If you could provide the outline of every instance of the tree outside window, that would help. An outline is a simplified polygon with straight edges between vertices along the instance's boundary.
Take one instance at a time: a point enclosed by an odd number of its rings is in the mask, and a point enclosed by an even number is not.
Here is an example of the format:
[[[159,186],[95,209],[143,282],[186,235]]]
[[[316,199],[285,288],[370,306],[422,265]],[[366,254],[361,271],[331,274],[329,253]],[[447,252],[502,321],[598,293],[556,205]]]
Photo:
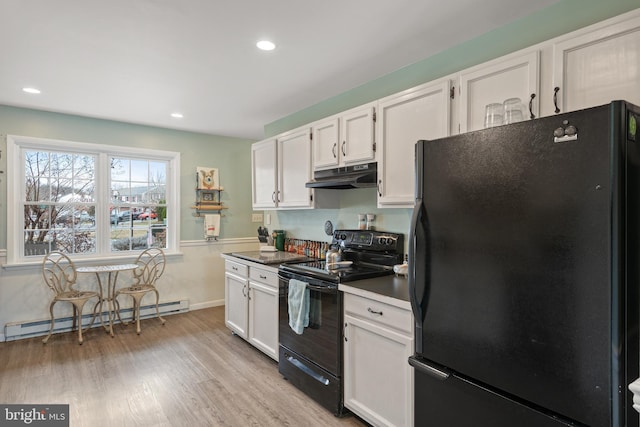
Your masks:
[[[40,255],[56,249],[68,253],[91,253],[96,251],[95,206],[94,190],[95,186],[94,172],[95,168],[95,156],[41,151],[25,151],[24,241],[25,255]]]

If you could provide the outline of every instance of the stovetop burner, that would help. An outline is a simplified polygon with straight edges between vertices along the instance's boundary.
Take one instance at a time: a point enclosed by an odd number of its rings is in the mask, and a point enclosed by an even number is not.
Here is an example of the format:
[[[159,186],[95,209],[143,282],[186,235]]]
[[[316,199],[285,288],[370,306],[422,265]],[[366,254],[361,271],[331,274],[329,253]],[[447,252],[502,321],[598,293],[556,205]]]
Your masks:
[[[322,260],[281,266],[283,270],[293,271],[299,274],[309,275],[319,279],[335,282],[343,282],[364,279],[393,273],[392,267],[365,264],[361,263],[343,267],[326,269],[326,261]]]

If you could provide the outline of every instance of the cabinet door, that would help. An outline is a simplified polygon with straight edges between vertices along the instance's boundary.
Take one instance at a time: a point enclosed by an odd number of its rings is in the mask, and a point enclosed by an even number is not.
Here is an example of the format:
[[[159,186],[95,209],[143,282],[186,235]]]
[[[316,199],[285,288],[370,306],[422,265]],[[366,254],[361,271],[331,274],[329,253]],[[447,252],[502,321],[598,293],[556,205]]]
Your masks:
[[[630,20],[615,24],[554,44],[553,88],[549,88],[549,95],[557,91],[553,112],[566,112],[606,104],[614,100],[622,99],[640,105],[640,18],[635,18]]]
[[[270,139],[255,143],[251,146],[252,183],[252,206],[254,209],[267,208],[274,208],[276,205],[276,183],[277,147],[275,139]]]
[[[242,338],[247,339],[248,313],[248,280],[230,273],[225,273],[225,325]]]
[[[345,314],[344,377],[344,398],[345,406],[373,425],[398,426],[413,426],[413,372],[407,361],[412,352],[412,343],[411,338],[369,322]]]
[[[415,180],[415,143],[421,139],[436,139],[449,135],[450,99],[450,83],[448,79],[439,83],[423,85],[380,100],[378,105],[377,134],[379,145],[378,202],[378,207],[413,207]]]
[[[277,193],[278,207],[309,207],[312,205],[311,200],[311,189],[305,187],[306,182],[311,181],[311,151],[310,128],[305,127],[278,137],[277,141],[278,147],[277,151],[278,155],[278,188]]]
[[[278,357],[278,292],[276,288],[256,282],[251,281],[249,284],[249,335],[248,339],[250,343],[277,361]]]
[[[340,148],[341,163],[346,164],[352,164],[375,160],[374,137],[374,117],[375,111],[374,104],[367,104],[366,106],[360,107],[346,112],[341,115],[340,126],[341,139]]]
[[[317,123],[313,125],[313,136],[312,140],[313,152],[313,164],[314,170],[335,167],[339,164],[340,137],[339,132],[339,118],[332,118]]]
[[[485,108],[490,103],[501,103],[510,98],[518,98],[522,101],[524,118],[531,118],[531,115],[538,116],[538,105],[537,98],[539,83],[539,51],[529,53],[492,62],[461,73],[460,78],[460,132],[463,133],[484,128]]]

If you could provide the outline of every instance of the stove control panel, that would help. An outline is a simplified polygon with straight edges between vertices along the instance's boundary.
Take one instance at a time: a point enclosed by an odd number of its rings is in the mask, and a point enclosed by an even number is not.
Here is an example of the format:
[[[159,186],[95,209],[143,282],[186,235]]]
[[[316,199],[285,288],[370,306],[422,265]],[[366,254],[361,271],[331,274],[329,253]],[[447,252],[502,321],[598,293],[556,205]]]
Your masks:
[[[333,235],[332,245],[341,247],[345,249],[362,249],[370,251],[389,252],[402,252],[404,248],[404,236],[401,234],[367,230],[336,230]]]

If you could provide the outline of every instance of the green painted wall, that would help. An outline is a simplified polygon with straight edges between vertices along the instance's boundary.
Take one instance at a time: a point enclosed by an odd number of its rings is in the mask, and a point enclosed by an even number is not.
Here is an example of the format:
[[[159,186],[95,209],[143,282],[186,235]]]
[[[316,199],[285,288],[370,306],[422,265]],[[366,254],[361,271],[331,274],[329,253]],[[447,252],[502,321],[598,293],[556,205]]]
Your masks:
[[[558,36],[640,7],[640,0],[563,0],[538,12],[490,32],[384,76],[273,122],[265,125],[265,137],[269,137],[357,106],[436,79]]]
[[[176,151],[181,152],[181,196],[180,207],[181,213],[180,240],[198,240],[203,238],[203,219],[194,217],[190,208],[195,201],[195,171],[197,166],[219,168],[221,183],[225,189],[221,199],[230,208],[225,211],[221,223],[221,238],[254,236],[255,227],[251,224],[250,159],[250,146],[253,141],[242,139],[179,131],[112,121],[5,106],[0,105],[0,171],[6,171],[0,175],[0,248],[6,248],[7,231],[7,190],[6,135],[10,134],[72,141]]]

